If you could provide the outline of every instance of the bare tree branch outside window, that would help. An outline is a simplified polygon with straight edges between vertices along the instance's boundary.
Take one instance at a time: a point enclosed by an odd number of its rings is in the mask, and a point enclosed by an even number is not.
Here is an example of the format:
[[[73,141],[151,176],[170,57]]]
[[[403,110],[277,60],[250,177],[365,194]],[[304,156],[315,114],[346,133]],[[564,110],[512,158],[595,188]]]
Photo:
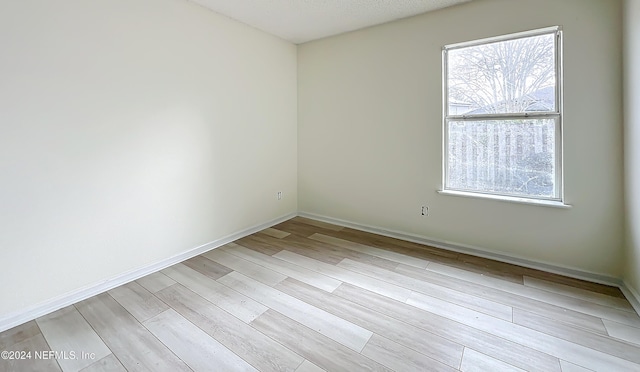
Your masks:
[[[547,92],[542,89],[555,87],[555,76],[554,35],[541,35],[534,37],[530,37],[451,50],[449,54],[449,94],[450,102],[468,104],[468,112],[481,111],[476,113],[520,113],[530,111],[554,111],[555,97],[539,97]],[[538,107],[534,105],[544,99],[544,103],[552,107]]]

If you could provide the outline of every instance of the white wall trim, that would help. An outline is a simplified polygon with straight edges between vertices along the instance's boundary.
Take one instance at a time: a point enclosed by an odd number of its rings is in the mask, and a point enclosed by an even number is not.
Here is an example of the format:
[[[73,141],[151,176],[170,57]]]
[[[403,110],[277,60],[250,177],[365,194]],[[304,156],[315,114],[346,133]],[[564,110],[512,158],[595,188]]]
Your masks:
[[[102,293],[173,265],[259,231],[295,217],[297,213],[291,213],[261,224],[256,225],[205,244],[188,250],[184,252],[143,267],[122,273],[104,281],[86,286],[35,305],[9,314],[0,319],[0,332],[7,330],[62,308]]]
[[[622,281],[618,278],[598,273],[590,272],[548,263],[532,260],[525,258],[492,251],[484,248],[461,244],[454,242],[441,240],[384,228],[362,224],[306,212],[298,212],[299,216],[346,227],[412,242],[452,251],[490,259],[566,276],[612,286],[621,287]]]
[[[640,296],[637,290],[632,287],[627,281],[622,281],[621,285],[619,286],[621,290],[627,299],[635,310],[640,316]]]

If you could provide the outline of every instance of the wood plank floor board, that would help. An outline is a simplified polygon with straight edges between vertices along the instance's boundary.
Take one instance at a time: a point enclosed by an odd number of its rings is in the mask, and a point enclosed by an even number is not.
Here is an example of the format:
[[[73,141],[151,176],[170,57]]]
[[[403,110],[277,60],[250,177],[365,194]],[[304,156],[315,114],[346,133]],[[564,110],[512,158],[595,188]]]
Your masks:
[[[232,255],[225,251],[220,249],[216,249],[205,253],[201,255],[207,259],[229,267],[234,271],[239,272],[247,276],[270,286],[274,285],[285,279],[287,276],[275,271],[235,255]],[[225,275],[220,275],[217,279]]]
[[[485,272],[492,274],[487,276],[508,281],[512,281],[518,284],[523,284],[523,278],[525,270],[524,267],[506,263],[482,257],[461,253],[456,259],[466,265],[460,268],[480,268],[480,273]],[[507,280],[505,279],[514,278],[518,280]],[[477,270],[469,270],[474,272]]]
[[[632,326],[640,327],[640,318],[637,314],[597,304],[587,301],[525,286],[502,281],[481,275],[435,263],[429,265],[427,270],[469,281],[516,295],[523,296],[536,300],[568,309],[580,312],[596,317],[607,319]]]
[[[90,365],[82,369],[81,372],[126,372],[126,370],[119,361],[113,354],[109,354],[109,355],[103,358],[96,361]]]
[[[325,231],[323,232],[339,231],[337,225],[326,224],[326,226],[321,226],[323,223],[319,221],[315,222],[314,225],[307,223],[301,219],[294,218],[289,220],[273,226],[273,228],[290,233],[297,236],[305,238],[317,232]]]
[[[404,265],[399,265],[394,271],[399,273],[466,293],[479,296],[498,303],[536,313],[554,319],[601,334],[606,335],[606,330],[600,318],[564,308],[560,306],[553,305],[523,296],[507,292],[470,281],[428,270],[416,270],[415,268]]]
[[[372,332],[291,296],[258,282],[239,273],[233,272],[217,280],[237,291],[290,318],[339,343],[356,351],[360,352],[371,336]]]
[[[307,251],[312,250],[319,253],[315,255],[322,257],[320,253],[327,251],[331,252],[339,262],[343,259],[348,258],[383,268],[392,269],[396,267],[398,263],[390,259],[356,250],[346,248],[340,245],[307,238],[305,239],[297,237],[290,237],[289,240],[293,242],[295,240],[294,246],[295,248],[294,252],[305,255]],[[288,247],[286,250],[290,250]]]
[[[296,279],[326,291],[331,292],[337,288],[342,282],[322,274],[274,257],[265,255],[261,253],[238,245],[223,248],[224,251],[263,266],[287,276]]]
[[[165,371],[169,372],[184,371],[192,371],[184,363],[142,325],[106,292],[83,301],[75,305],[78,310],[122,364],[129,371]]]
[[[450,372],[457,371],[457,369],[436,361],[422,354],[379,335],[374,334],[362,351],[362,355],[366,356],[377,362],[390,368],[395,371],[441,371]]]
[[[599,293],[609,296],[621,298],[626,300],[626,298],[619,288],[604,284],[587,282],[587,281],[551,273],[547,273],[543,271],[535,270],[534,273],[528,272],[525,274],[527,275],[548,281],[569,286]]]
[[[586,281],[580,279],[563,276],[561,275],[528,268],[524,268],[524,275],[552,282],[569,286],[615,297],[627,299],[619,288],[608,285]]]
[[[349,228],[345,228],[337,234],[333,235],[337,237],[343,236],[345,240],[356,241],[366,245],[372,245],[381,248],[407,254],[419,258],[424,258],[429,261],[433,258],[439,257],[455,259],[461,254],[459,253],[424,245],[417,243],[361,231]]]
[[[494,335],[489,332],[482,331],[466,325],[403,303],[349,284],[342,284],[333,294],[386,315],[393,317],[413,326],[422,329],[439,336],[472,348],[500,360],[530,371],[561,371],[558,358],[549,355]]]
[[[277,341],[326,371],[391,371],[390,369],[315,331],[285,316],[274,310],[270,309],[254,320],[250,325],[261,332]]]
[[[302,357],[220,308],[212,304],[180,284],[176,284],[159,292],[158,297],[168,304],[180,314],[215,339],[259,370],[267,372],[286,371],[294,371],[303,361]]]
[[[317,366],[311,362],[305,359],[303,363],[294,371],[297,372],[326,372],[325,370]]]
[[[512,271],[514,270],[495,269],[484,261],[490,261],[492,260],[483,259],[477,262],[471,262],[466,259],[470,256],[459,253],[392,238],[346,228],[342,231],[328,234],[334,237],[346,240],[380,248],[405,255],[422,259],[429,261],[436,262],[498,278],[516,283],[523,284],[522,274]]]
[[[618,288],[559,275],[528,268],[507,264],[506,270],[495,272],[490,268],[495,265],[496,261],[471,256],[415,243],[348,228],[345,228],[338,233],[328,233],[332,236],[405,254],[411,256],[452,266],[489,276],[500,278],[522,284],[522,276],[527,275],[532,277],[543,278],[549,281],[625,299],[624,295]],[[445,256],[446,260],[438,259]],[[485,264],[488,260],[491,264]]]
[[[348,249],[375,256],[399,263],[417,267],[422,269],[426,268],[430,261],[425,260],[413,257],[387,250],[373,247],[326,235],[316,233],[310,236],[309,239],[331,244],[339,246]]]
[[[0,351],[5,350],[10,350],[9,347],[15,344],[19,343],[28,339],[34,336],[41,334],[39,327],[35,321],[29,321],[5,331],[0,333]]]
[[[393,238],[376,236],[374,234],[348,229],[338,232],[328,233],[328,235],[347,240],[369,245],[429,261],[444,264],[482,274],[500,279],[522,284],[523,280],[522,275],[511,271],[507,271],[500,269],[494,269],[489,265],[483,264],[483,261],[477,262],[469,262],[463,260],[468,256],[463,254],[432,247],[421,245],[417,243],[403,241]]]
[[[607,330],[608,334],[612,337],[621,340],[640,346],[640,328],[633,327],[605,319],[603,321]]]
[[[502,320],[468,309],[454,305],[414,292],[406,302],[411,305],[456,321],[526,346],[582,366],[588,366],[600,371],[620,370],[624,371],[637,369],[640,365],[617,357],[540,332],[509,322]]]
[[[258,233],[261,234],[265,234],[272,237],[276,238],[280,238],[280,239],[290,235],[290,233],[279,230],[272,228],[268,228],[263,230],[262,230]]]
[[[235,291],[181,264],[178,264],[163,270],[165,274],[192,291],[198,294],[212,303],[232,314],[246,323],[248,323],[267,310],[267,307],[250,298]]]
[[[335,295],[323,292],[294,279],[288,279],[275,286],[279,290],[360,326],[375,333],[383,335],[388,339],[403,345],[446,365],[457,368],[462,356],[463,346],[454,342],[410,325],[387,315],[374,311],[367,307],[357,304]]]
[[[593,370],[583,367],[561,360],[560,363],[561,361],[562,372],[593,372]]]
[[[213,370],[230,371],[258,371],[237,355],[213,338],[181,316],[174,309],[169,309],[144,322],[143,325],[180,358],[194,371],[209,371]]]
[[[499,280],[516,284],[523,284],[523,275],[512,271],[508,271],[501,269],[497,269],[489,265],[484,265],[480,262],[467,261],[463,260],[466,255],[461,254],[456,259],[446,258],[440,258],[432,260],[432,262],[444,265],[473,273],[482,275]]]
[[[208,260],[204,254],[192,258],[182,262],[186,266],[198,272],[215,280],[222,276],[223,276],[234,270],[226,266],[220,264],[209,259]],[[216,250],[212,250],[211,252]]]
[[[240,245],[267,255],[273,256],[284,249],[288,249],[329,264],[336,264],[341,261],[344,257],[338,254],[334,251],[328,251],[324,252],[323,249],[319,249],[318,246],[310,241],[306,241],[296,236],[291,236],[281,239],[275,239],[268,236],[263,236],[254,235],[239,240],[235,242]]]
[[[525,372],[524,370],[513,366],[496,359],[490,357],[469,348],[465,348],[461,366],[460,367],[460,372],[485,372],[489,371],[494,372]]]
[[[65,356],[58,358],[58,363],[63,371],[77,371],[88,366],[98,359],[100,359],[110,354],[110,350],[73,305],[72,305],[36,319],[36,321],[41,331],[51,350],[58,352],[62,352]],[[94,358],[85,358],[80,356],[92,354]],[[74,334],[73,338],[68,337],[69,333]]]
[[[519,284],[523,284],[523,276],[528,276],[540,278],[544,278],[545,280],[580,288],[588,289],[592,291],[619,297],[624,298],[620,290],[617,288],[605,285],[567,277],[534,269],[466,254],[460,254],[457,259],[463,263],[462,267],[448,262],[440,262],[440,263],[461,269],[492,277],[499,279],[505,279]],[[518,280],[508,280],[510,276]]]
[[[345,259],[336,266],[353,271],[424,294],[481,312],[508,321],[512,321],[512,307],[467,293],[460,292],[455,290],[426,281],[419,280],[409,276],[364,264],[349,259]]]
[[[298,216],[291,219],[291,221],[295,221],[295,222],[313,226],[334,231],[342,231],[345,227],[341,226],[320,221],[304,217]]]
[[[277,224],[272,227],[278,230],[287,232],[293,235],[298,235],[305,238],[311,235],[317,231],[317,227],[295,221],[293,219]]]
[[[619,341],[614,338],[569,326],[565,323],[551,319],[519,309],[515,309],[513,322],[531,329],[575,343],[634,362],[640,364],[640,345],[633,345],[626,342]]]
[[[176,283],[174,280],[168,277],[161,272],[155,272],[135,281],[153,294]]]
[[[334,278],[343,282],[350,283],[403,302],[410,296],[411,290],[389,283],[379,280],[348,270],[318,261],[314,259],[291,252],[287,251],[282,251],[273,256],[275,257],[306,268]]]
[[[635,311],[629,302],[623,298],[612,296],[567,285],[527,276],[524,276],[524,284],[531,287],[559,294],[584,300],[630,312],[635,313]]]
[[[140,322],[142,322],[167,310],[168,306],[161,301],[139,284],[135,282],[131,282],[108,291],[109,294]]]
[[[36,352],[50,351],[51,349],[45,340],[42,334],[39,333],[33,336],[23,339],[19,342],[11,345],[0,351],[17,352],[25,352],[18,354],[21,358],[0,358],[0,371],[17,371],[21,372],[62,371],[59,365],[55,358],[40,358],[35,355]],[[22,359],[23,355],[26,359]]]
[[[279,241],[273,242],[284,250],[292,252],[315,259],[319,261],[335,265],[345,258],[350,258],[361,262],[365,262],[375,266],[391,269],[397,267],[397,262],[382,258],[372,255],[348,249],[332,244],[292,235]]]
[[[282,249],[277,246],[275,246],[268,240],[269,236],[255,234],[236,240],[233,244],[238,244],[264,254],[270,256],[277,253]]]

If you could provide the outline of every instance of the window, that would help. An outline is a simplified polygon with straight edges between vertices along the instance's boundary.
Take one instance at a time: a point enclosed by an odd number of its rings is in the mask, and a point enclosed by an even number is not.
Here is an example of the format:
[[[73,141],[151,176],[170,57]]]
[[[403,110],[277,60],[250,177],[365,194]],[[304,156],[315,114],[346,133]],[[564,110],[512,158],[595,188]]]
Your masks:
[[[557,27],[543,29],[447,46],[443,47],[444,121],[444,191],[457,192],[562,202],[562,167],[561,30]]]

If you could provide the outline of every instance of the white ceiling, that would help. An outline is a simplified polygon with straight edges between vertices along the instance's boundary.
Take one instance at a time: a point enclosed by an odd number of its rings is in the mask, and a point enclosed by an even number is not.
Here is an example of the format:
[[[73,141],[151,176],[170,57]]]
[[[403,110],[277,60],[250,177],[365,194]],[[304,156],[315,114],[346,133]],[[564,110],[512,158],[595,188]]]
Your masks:
[[[249,25],[297,44],[407,17],[469,1],[471,0],[190,0],[214,11]]]

